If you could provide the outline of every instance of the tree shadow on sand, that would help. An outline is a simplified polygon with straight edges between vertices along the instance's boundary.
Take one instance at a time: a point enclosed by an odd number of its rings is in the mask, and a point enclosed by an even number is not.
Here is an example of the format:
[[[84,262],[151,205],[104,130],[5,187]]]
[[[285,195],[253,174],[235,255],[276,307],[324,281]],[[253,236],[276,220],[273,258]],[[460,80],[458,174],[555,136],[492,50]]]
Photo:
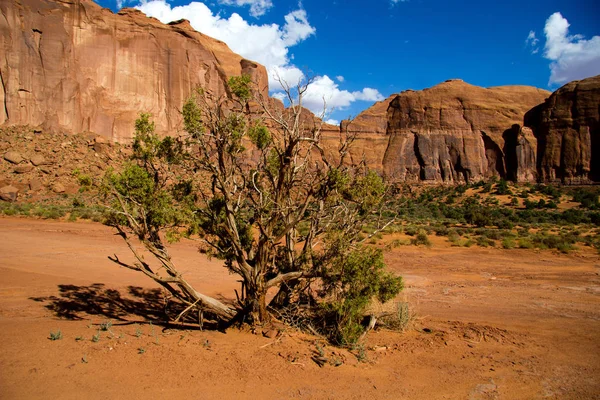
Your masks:
[[[121,322],[117,325],[124,325],[143,322],[151,323],[168,327],[181,327],[181,324],[173,325],[169,323],[169,316],[175,317],[185,309],[184,305],[176,301],[167,301],[160,289],[149,289],[133,286],[127,287],[127,294],[123,295],[116,289],[107,288],[101,283],[97,283],[87,286],[80,286],[64,284],[58,286],[59,296],[33,297],[29,299],[38,302],[47,303],[44,307],[53,312],[57,317],[72,320],[83,320],[90,316],[97,316]],[[181,318],[187,329],[195,327],[199,328],[197,321],[191,316]],[[205,320],[202,328],[215,329],[215,323]]]

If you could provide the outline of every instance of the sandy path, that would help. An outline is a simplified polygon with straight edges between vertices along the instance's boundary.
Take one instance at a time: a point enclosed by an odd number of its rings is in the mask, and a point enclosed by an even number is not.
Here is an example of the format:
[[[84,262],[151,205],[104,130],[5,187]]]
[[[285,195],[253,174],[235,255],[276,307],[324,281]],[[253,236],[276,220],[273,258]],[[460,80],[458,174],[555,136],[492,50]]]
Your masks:
[[[188,397],[206,399],[238,398],[367,399],[520,399],[543,398],[570,399],[600,398],[600,258],[589,249],[568,255],[525,250],[463,249],[435,246],[431,249],[408,247],[397,249],[385,256],[389,266],[404,276],[408,286],[403,295],[418,316],[415,329],[403,334],[380,331],[369,336],[367,362],[359,363],[353,354],[326,346],[327,356],[345,361],[341,367],[319,367],[309,359],[315,350],[314,338],[287,331],[280,341],[233,330],[225,333],[209,331],[162,330],[159,326],[131,322],[159,318],[161,302],[151,281],[132,271],[120,269],[106,258],[110,254],[128,255],[124,245],[106,227],[91,223],[73,223],[11,218],[0,218],[0,399],[27,398],[165,398]],[[209,294],[230,297],[237,282],[215,261],[208,261],[197,253],[194,243],[185,242],[174,245],[173,256],[188,278]],[[114,324],[109,332],[100,332],[100,341],[92,342],[99,325],[110,317]],[[48,335],[59,328],[64,339],[50,342]]]

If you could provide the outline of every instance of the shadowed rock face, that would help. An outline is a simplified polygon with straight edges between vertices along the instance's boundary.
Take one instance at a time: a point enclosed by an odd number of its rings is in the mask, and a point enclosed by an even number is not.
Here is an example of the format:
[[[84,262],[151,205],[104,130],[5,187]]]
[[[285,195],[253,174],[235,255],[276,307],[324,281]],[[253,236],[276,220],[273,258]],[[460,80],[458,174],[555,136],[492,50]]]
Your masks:
[[[386,175],[393,179],[411,182],[425,181],[450,183],[480,180],[495,176],[526,181],[535,181],[535,140],[530,132],[521,130],[520,124],[526,111],[543,101],[549,95],[547,91],[527,86],[506,86],[487,89],[467,84],[459,80],[452,80],[421,91],[405,91],[395,97],[390,103],[387,113],[389,142],[383,160],[383,168]]]
[[[134,9],[123,9],[117,15],[91,1],[5,0],[0,5],[0,124],[42,126],[46,129],[70,132],[92,131],[118,141],[127,141],[132,137],[134,122],[140,112],[150,112],[153,116],[159,133],[176,132],[181,125],[180,108],[195,87],[201,86],[217,96],[226,93],[225,83],[230,76],[249,74],[257,84],[263,96],[267,95],[268,85],[266,72],[263,66],[244,59],[230,50],[225,44],[193,30],[188,21],[183,20],[166,25]]]
[[[587,183],[591,181],[600,181],[600,75],[579,81],[575,81],[567,84],[556,91],[543,103],[529,111],[525,116],[525,125],[532,128],[538,142],[537,162],[541,180],[546,181],[560,181],[569,184]]]

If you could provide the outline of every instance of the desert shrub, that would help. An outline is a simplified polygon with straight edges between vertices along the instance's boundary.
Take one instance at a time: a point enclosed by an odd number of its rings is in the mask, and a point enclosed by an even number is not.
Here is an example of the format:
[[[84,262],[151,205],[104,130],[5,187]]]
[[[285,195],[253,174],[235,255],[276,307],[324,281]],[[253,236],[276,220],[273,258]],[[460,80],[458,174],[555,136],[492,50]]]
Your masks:
[[[85,174],[79,174],[77,178],[80,186],[88,188],[91,186],[92,186],[93,181],[91,177],[89,175]]]
[[[556,200],[559,200],[562,194],[560,189],[550,184],[548,185],[539,184],[535,186],[534,190],[538,192],[546,195],[551,197]]]
[[[356,344],[364,332],[362,322],[367,308],[374,297],[383,304],[392,299],[403,287],[403,280],[384,271],[385,265],[383,261],[383,255],[380,250],[371,248],[363,248],[352,252],[339,261],[334,273],[323,280],[326,287],[332,285],[336,287],[334,298],[321,304],[322,314],[322,320],[327,328],[325,329],[331,341],[339,345],[347,346]]]
[[[427,233],[424,229],[420,229],[416,235],[417,236],[410,241],[414,245],[424,245],[428,247],[430,247],[432,244],[428,237]]]
[[[456,244],[460,241],[460,236],[457,232],[456,230],[451,230],[448,234],[448,239],[451,243]]]
[[[484,236],[478,236],[476,239],[476,244],[481,247],[494,247],[495,245],[495,241],[491,239]]]
[[[469,238],[463,242],[461,244],[462,247],[466,247],[468,248],[473,246],[473,245],[477,243],[473,240]]]
[[[419,230],[418,229],[417,227],[413,226],[408,226],[404,228],[404,233],[409,236],[415,236]]]
[[[379,318],[378,323],[389,329],[400,331],[405,331],[408,327],[413,317],[410,311],[409,304],[406,302],[394,302],[394,309],[390,312],[384,314]]]
[[[512,193],[510,189],[509,188],[507,181],[503,179],[499,179],[501,180],[496,184],[495,189],[495,194],[502,195],[511,195]]]
[[[519,248],[529,249],[533,249],[535,247],[532,241],[528,238],[521,238],[518,240],[518,244]]]
[[[502,239],[502,247],[505,249],[512,249],[516,247],[516,243],[514,239],[509,237],[504,237],[506,238]]]
[[[403,246],[410,245],[410,240],[406,240],[396,239],[394,240],[388,244],[387,248],[390,249],[391,249]]]
[[[445,226],[438,226],[433,228],[436,235],[437,236],[447,236],[449,232],[449,229]]]
[[[593,190],[583,188],[579,188],[574,191],[573,196],[573,201],[581,203],[581,207],[586,208],[592,210],[596,210],[600,208],[599,196],[598,192]]]

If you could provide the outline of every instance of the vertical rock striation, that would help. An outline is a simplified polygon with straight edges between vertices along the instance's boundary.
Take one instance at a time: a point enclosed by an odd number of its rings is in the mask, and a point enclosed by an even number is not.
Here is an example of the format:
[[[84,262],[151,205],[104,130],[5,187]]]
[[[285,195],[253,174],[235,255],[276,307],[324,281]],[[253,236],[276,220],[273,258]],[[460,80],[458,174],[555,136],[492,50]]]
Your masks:
[[[246,73],[252,77],[266,98],[268,89],[267,75],[263,66],[244,59],[230,50],[225,44],[193,30],[188,21],[182,20],[166,25],[134,9],[123,9],[117,15],[89,0],[7,0],[0,3],[0,124],[42,126],[48,130],[60,130],[70,132],[92,131],[117,141],[126,141],[131,138],[134,122],[140,112],[150,112],[155,119],[158,133],[175,132],[181,125],[180,107],[195,87],[201,86],[217,95],[226,93],[225,83],[230,76]]]
[[[568,184],[578,184],[600,181],[600,75],[582,80],[570,82],[557,90],[542,104],[531,109],[525,116],[525,125],[533,130],[538,142],[537,165],[540,175],[540,180],[550,182],[562,182]]]
[[[390,103],[387,114],[389,142],[383,160],[383,169],[386,175],[392,179],[411,182],[446,182],[450,183],[476,181],[495,176],[526,181],[535,180],[535,140],[527,130],[522,130],[520,124],[526,111],[546,98],[549,92],[537,88],[522,86],[506,86],[486,89],[468,84],[460,80],[451,80],[421,91],[405,91],[396,96]]]

